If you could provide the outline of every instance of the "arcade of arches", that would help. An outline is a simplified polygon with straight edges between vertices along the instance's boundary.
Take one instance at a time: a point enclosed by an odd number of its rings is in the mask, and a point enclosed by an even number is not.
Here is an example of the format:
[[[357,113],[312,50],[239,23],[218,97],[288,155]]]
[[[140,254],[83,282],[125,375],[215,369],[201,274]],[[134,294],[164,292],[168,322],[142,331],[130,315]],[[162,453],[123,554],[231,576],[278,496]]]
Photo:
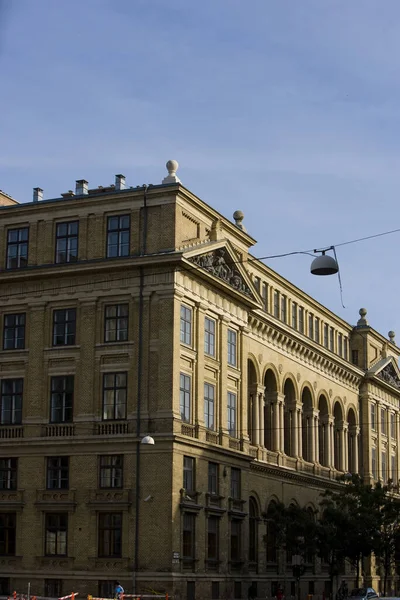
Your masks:
[[[278,377],[272,368],[266,369],[262,383],[258,380],[253,362],[248,360],[248,430],[251,445],[259,447],[313,464],[315,463],[344,472],[359,473],[359,453],[360,431],[355,408],[351,406],[346,409],[341,398],[335,397],[331,401],[327,393],[321,392],[314,395],[311,385],[305,383],[299,389],[291,376],[286,376],[283,381],[283,386],[279,390]]]

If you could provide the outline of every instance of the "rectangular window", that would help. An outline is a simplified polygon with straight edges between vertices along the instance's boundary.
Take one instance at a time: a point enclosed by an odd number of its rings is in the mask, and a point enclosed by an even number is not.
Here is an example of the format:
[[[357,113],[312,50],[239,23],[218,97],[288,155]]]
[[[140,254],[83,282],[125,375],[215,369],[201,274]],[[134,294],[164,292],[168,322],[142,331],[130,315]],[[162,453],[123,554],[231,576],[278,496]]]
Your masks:
[[[0,458],[0,490],[17,490],[17,458]]]
[[[232,366],[236,367],[237,363],[237,332],[231,329],[228,329],[228,364]]]
[[[396,458],[395,455],[392,455],[391,458],[391,472],[390,476],[394,484],[398,483],[397,482],[396,462]]]
[[[263,307],[265,312],[269,311],[268,310],[268,285],[267,283],[263,283],[262,288],[262,293]]]
[[[338,352],[339,356],[343,357],[343,335],[340,333],[338,333]]]
[[[229,392],[227,396],[228,402],[227,411],[228,421],[227,425],[228,431],[230,436],[236,437],[237,433],[236,422],[236,414],[237,410],[236,403],[237,397],[235,393]]]
[[[387,457],[386,452],[382,452],[381,457],[382,463],[382,478],[384,482],[387,482]]]
[[[352,350],[352,364],[358,366],[358,350]]]
[[[327,323],[324,323],[323,330],[323,339],[324,337],[323,343],[324,347],[328,349],[329,347],[329,327]]]
[[[47,481],[46,486],[48,490],[63,489],[69,489],[69,457],[64,456],[60,457],[47,457]]]
[[[99,487],[109,489],[123,488],[123,455],[104,455],[99,457]]]
[[[184,305],[181,305],[180,314],[180,342],[187,345],[191,345],[192,341],[192,309]]]
[[[191,377],[187,375],[180,373],[180,407],[181,419],[186,422],[190,422],[191,414]]]
[[[183,487],[188,493],[195,492],[195,459],[191,457],[184,456],[183,465]]]
[[[345,361],[346,360],[348,360],[348,338],[346,337],[344,337],[343,347],[344,353],[343,353]]]
[[[370,406],[370,414],[371,428],[372,430],[376,430],[376,404],[374,403],[373,402]]]
[[[29,230],[27,226],[26,228],[12,229],[8,230],[7,235],[7,269],[22,268],[27,266],[28,262],[28,244]]]
[[[3,350],[25,349],[25,327],[26,317],[25,313],[20,313],[18,314],[10,314],[4,315],[3,344]]]
[[[299,332],[302,334],[304,334],[304,309],[303,307],[299,307],[299,312],[298,316],[299,320]]]
[[[231,498],[236,499],[240,499],[241,497],[241,474],[240,469],[232,467],[231,470]]]
[[[62,593],[62,583],[60,579],[45,579],[44,582],[44,596],[47,598],[57,598],[61,597]]]
[[[235,562],[240,561],[241,555],[241,521],[237,519],[233,519],[231,522],[230,550],[231,556],[231,561]]]
[[[381,428],[381,433],[385,435],[387,434],[386,414],[386,410],[383,408],[382,407],[380,412]]]
[[[330,337],[329,348],[333,353],[334,349],[334,330],[331,326],[330,331]]]
[[[392,439],[396,439],[396,434],[395,419],[395,415],[396,414],[392,413],[390,415],[390,427],[391,437]]]
[[[68,375],[66,376],[57,376],[51,377],[51,391],[50,414],[50,423],[70,423],[73,419],[73,406],[74,384],[74,375]]]
[[[205,346],[204,350],[207,355],[215,357],[215,324],[216,326],[215,320],[205,317]]]
[[[114,598],[114,595],[115,585],[113,580],[102,580],[98,581],[98,597],[103,598]]]
[[[113,420],[126,419],[127,401],[127,372],[120,372],[118,373],[105,373],[103,376],[103,420]]]
[[[64,345],[75,345],[76,325],[76,311],[75,307],[70,309],[66,309],[54,310],[53,315],[53,346]]]
[[[98,520],[99,525],[98,528],[98,551],[99,557],[122,557],[122,513],[99,513]]]
[[[371,463],[372,477],[375,479],[377,479],[377,474],[376,455],[376,448],[372,448],[371,453]]]
[[[215,388],[212,384],[204,383],[204,412],[205,426],[209,429],[213,430],[215,428],[214,415],[214,404]]]
[[[23,387],[23,381],[22,377],[17,379],[3,379],[1,382],[1,401],[0,414],[1,418],[0,425],[8,425],[21,424],[22,420],[22,409]]]
[[[279,291],[275,290],[273,300],[274,298],[274,317],[279,318],[280,306],[280,295]]]
[[[210,516],[207,520],[207,557],[209,561],[217,561],[219,557],[218,547],[219,535],[218,536],[219,528],[219,518],[215,516]]]
[[[78,221],[73,221],[71,222],[57,223],[56,228],[56,250],[55,263],[66,263],[77,262],[78,258],[78,231],[79,225]]]
[[[297,303],[292,302],[292,328],[296,329],[297,331],[298,323],[298,308]]]
[[[68,519],[68,513],[47,513],[45,516],[45,554],[48,556],[67,556],[67,541]]]
[[[314,339],[318,344],[320,341],[320,319],[317,317],[315,317],[314,326]]]
[[[217,495],[218,493],[218,464],[210,462],[208,464],[208,493],[213,495]]]
[[[104,341],[107,342],[120,342],[128,340],[128,312],[129,308],[128,304],[116,304],[116,305],[105,306]]]
[[[211,584],[211,600],[219,600],[220,596],[220,591],[219,581],[212,581]],[[240,599],[240,596],[236,596],[234,597],[239,597]],[[9,593],[7,592],[5,595],[6,595]]]
[[[310,313],[308,317],[308,335],[310,339],[314,339],[314,318],[313,314]]]
[[[0,556],[14,556],[16,553],[16,513],[0,513]]]
[[[281,312],[280,317],[282,321],[286,323],[287,319],[287,297],[283,295],[281,297]]]
[[[108,258],[129,256],[130,250],[130,215],[121,215],[119,216],[110,216],[107,220],[107,256]]]
[[[191,513],[184,513],[183,516],[182,548],[183,559],[192,561],[195,557],[195,515]]]

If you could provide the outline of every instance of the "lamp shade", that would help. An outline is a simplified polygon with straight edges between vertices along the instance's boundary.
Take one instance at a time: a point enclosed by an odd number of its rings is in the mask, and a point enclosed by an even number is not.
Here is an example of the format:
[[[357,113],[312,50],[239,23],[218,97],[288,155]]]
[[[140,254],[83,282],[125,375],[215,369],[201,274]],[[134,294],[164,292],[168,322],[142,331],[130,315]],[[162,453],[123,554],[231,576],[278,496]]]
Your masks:
[[[339,268],[336,260],[331,256],[323,254],[315,258],[311,264],[310,270],[313,275],[330,275],[338,273]]]
[[[142,438],[141,443],[143,444],[154,445],[155,443],[154,438],[148,435],[146,435],[146,436]]]

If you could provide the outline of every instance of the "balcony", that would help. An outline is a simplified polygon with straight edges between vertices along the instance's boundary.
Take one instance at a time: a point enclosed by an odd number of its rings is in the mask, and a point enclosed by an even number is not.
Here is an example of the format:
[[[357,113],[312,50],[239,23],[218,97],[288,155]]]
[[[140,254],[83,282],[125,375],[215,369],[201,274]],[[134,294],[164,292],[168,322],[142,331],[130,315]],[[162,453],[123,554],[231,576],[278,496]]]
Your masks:
[[[102,422],[95,425],[94,430],[94,435],[108,436],[119,435],[124,435],[129,433],[129,423],[125,421],[121,422]]]
[[[0,428],[0,439],[20,439],[24,437],[24,435],[23,426],[3,426],[1,427]]]
[[[210,443],[216,444],[220,444],[220,438],[219,433],[215,431],[207,430],[206,433],[206,441]]]
[[[181,426],[181,432],[182,434],[193,438],[197,438],[198,437],[198,433],[195,425],[188,424],[184,422]]]
[[[75,425],[69,424],[49,424],[42,427],[42,437],[71,437],[75,435]]]

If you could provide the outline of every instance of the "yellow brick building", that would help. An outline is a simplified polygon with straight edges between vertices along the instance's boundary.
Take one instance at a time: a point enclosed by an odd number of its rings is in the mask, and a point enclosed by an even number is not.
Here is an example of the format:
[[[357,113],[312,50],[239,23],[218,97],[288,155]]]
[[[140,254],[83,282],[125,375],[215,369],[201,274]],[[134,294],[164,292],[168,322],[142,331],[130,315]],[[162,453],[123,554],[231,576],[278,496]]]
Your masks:
[[[258,260],[254,240],[243,227],[243,215],[237,210],[232,223],[188,190],[178,180],[174,161],[168,163],[169,175],[157,186],[126,188],[123,175],[117,175],[113,187],[89,189],[84,179],[60,198],[44,201],[41,189],[35,188],[33,202],[20,204],[4,193],[0,194],[1,349],[0,354],[0,594],[26,590],[29,581],[34,594],[55,597],[73,591],[109,597],[117,579],[128,592],[167,591],[176,598],[243,598],[254,581],[258,597],[273,596],[280,584],[288,595],[294,591],[292,565],[276,548],[267,520],[271,503],[281,501],[317,509],[321,491],[335,486],[338,473],[358,472],[368,481],[398,479],[400,380],[393,332],[387,339],[369,326],[363,309],[356,326],[348,324]],[[322,594],[329,579],[326,566],[311,556],[301,581],[302,593]],[[139,443],[148,434],[156,441],[154,445]],[[377,577],[367,580],[379,586]]]

